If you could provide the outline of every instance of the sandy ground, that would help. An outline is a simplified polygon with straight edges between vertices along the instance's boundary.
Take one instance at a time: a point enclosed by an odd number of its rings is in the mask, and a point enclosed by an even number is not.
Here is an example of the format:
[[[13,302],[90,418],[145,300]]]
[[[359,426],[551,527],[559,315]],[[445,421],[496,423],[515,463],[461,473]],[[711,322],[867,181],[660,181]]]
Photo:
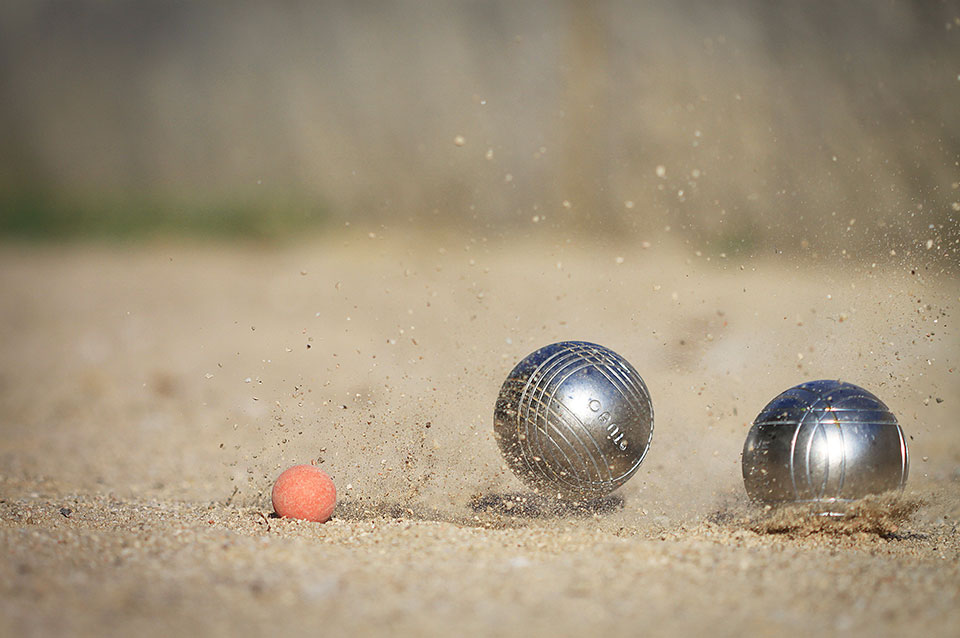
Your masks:
[[[0,635],[251,635],[298,630],[381,635],[960,635],[960,392],[956,319],[960,288],[955,277],[904,257],[898,264],[798,262],[773,251],[757,259],[697,255],[693,247],[586,244],[548,237],[493,241],[348,229],[336,237],[286,248],[191,245],[67,246],[5,245],[0,250]],[[498,386],[517,360],[543,344],[581,338],[608,345],[629,359],[645,378],[657,411],[653,447],[637,475],[611,498],[589,510],[560,510],[539,502],[504,468],[491,432]],[[904,496],[868,501],[847,522],[825,526],[801,513],[767,513],[749,507],[740,479],[740,451],[751,421],[767,401],[796,382],[837,377],[865,386],[887,402],[911,439],[912,473]],[[324,526],[272,518],[268,492],[279,470],[298,462],[317,462],[334,477],[341,499],[333,519]],[[518,497],[528,502],[508,510],[504,501]]]

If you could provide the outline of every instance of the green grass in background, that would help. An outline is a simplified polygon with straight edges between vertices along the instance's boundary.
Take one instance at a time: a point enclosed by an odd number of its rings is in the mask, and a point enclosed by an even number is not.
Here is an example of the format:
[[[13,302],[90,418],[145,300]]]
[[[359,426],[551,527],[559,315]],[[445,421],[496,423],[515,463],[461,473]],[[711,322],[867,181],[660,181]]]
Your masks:
[[[323,204],[290,197],[267,198],[262,195],[247,197],[212,198],[208,201],[175,201],[135,195],[115,196],[68,196],[39,189],[19,189],[14,191],[0,191],[0,237],[40,240],[92,239],[144,239],[154,237],[189,237],[232,240],[246,239],[261,240],[281,240],[320,230],[329,219]]]

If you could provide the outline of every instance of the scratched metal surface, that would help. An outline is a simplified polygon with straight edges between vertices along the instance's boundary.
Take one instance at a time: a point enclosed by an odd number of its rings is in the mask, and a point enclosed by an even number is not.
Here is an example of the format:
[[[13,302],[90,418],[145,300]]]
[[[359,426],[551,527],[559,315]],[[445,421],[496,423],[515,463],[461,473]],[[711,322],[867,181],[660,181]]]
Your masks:
[[[757,416],[745,442],[742,469],[747,492],[753,500],[767,503],[804,502],[840,503],[872,494],[903,489],[909,473],[909,455],[905,438],[896,418],[879,398],[861,387],[840,381],[820,380],[797,385],[777,396]]]
[[[531,487],[539,491],[574,498],[590,498],[604,496],[621,486],[637,471],[651,444],[653,432],[653,407],[649,392],[641,376],[626,359],[604,346],[580,341],[567,341],[544,346],[526,357],[513,369],[501,389],[495,409],[495,433],[499,446],[512,470]]]

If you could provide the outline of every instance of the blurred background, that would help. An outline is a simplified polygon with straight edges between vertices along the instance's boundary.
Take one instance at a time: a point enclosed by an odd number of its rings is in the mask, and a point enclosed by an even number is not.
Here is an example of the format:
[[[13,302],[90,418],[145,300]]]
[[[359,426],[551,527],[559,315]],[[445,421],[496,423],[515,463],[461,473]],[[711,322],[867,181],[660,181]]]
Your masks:
[[[960,9],[955,1],[769,3],[761,0],[634,2],[154,2],[131,0],[13,1],[0,4],[0,233],[7,236],[62,237],[208,236],[289,239],[353,223],[372,227],[443,229],[496,239],[519,235],[580,232],[655,242],[666,236],[712,255],[780,251],[876,260],[913,250],[951,268],[957,264],[960,195]]]

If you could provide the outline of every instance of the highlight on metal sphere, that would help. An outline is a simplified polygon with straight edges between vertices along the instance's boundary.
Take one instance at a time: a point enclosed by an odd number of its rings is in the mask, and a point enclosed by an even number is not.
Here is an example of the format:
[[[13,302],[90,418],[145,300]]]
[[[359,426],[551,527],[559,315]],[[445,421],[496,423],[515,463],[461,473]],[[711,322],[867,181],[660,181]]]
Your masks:
[[[746,490],[751,500],[765,504],[808,503],[839,504],[872,494],[903,489],[908,476],[909,458],[905,437],[895,417],[881,400],[863,388],[842,381],[820,380],[800,384],[784,392],[771,401],[756,418],[748,435],[743,449],[742,470]]]
[[[583,341],[565,341],[546,346],[525,357],[511,372],[500,390],[494,414],[494,434],[508,465],[521,480],[536,491],[573,499],[600,498],[620,487],[637,471],[649,448],[653,431],[653,407],[647,387],[639,374],[624,358],[606,347]]]

